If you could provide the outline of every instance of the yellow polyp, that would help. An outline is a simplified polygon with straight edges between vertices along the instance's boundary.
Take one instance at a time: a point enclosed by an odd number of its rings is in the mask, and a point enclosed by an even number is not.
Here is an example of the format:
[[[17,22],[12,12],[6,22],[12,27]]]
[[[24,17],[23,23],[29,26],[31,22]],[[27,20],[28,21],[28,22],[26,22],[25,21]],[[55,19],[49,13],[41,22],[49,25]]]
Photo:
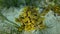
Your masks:
[[[38,16],[31,15],[31,17],[30,15],[31,19],[36,19],[37,17]]]
[[[36,29],[34,28],[33,26],[31,29],[32,31]]]
[[[22,20],[24,23],[28,21],[29,19],[27,16],[24,20],[23,18]]]
[[[24,18],[28,21],[29,21],[29,18],[28,17]]]
[[[28,23],[30,23],[30,20],[28,20]]]
[[[23,17],[26,17],[27,16],[26,13],[23,13]]]
[[[24,12],[26,12],[28,8],[26,5],[24,8]]]
[[[22,23],[25,23],[27,20],[26,19],[22,19]]]
[[[25,26],[25,31],[31,31],[35,29],[36,28],[31,25],[27,25],[29,26]]]
[[[37,28],[33,27],[36,26],[32,24],[31,26],[32,26],[31,30],[35,30]]]
[[[38,28],[41,30],[47,27],[44,26],[46,25],[41,24],[37,26],[39,27]]]
[[[28,25],[31,25],[31,23],[28,23]]]
[[[29,11],[28,14],[28,16],[31,16],[31,11]]]
[[[33,19],[32,21],[33,25],[35,22]]]
[[[31,30],[31,26],[29,25],[27,26],[25,26],[25,31],[30,31]]]

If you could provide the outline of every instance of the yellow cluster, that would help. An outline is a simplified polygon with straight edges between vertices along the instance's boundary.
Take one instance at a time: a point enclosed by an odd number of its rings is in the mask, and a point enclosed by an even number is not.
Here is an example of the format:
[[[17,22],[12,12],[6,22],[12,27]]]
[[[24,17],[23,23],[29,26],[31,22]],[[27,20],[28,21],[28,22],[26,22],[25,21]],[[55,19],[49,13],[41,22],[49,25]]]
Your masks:
[[[45,28],[45,25],[43,23],[44,18],[40,17],[40,15],[37,9],[38,8],[27,6],[27,8],[26,6],[22,12],[23,13],[19,15],[19,18],[16,18],[16,22],[22,23],[22,26],[18,28],[20,32],[22,30],[29,31],[36,30],[37,28],[41,29]]]
[[[57,5],[53,7],[54,13],[58,14],[59,16],[60,14],[60,6]]]

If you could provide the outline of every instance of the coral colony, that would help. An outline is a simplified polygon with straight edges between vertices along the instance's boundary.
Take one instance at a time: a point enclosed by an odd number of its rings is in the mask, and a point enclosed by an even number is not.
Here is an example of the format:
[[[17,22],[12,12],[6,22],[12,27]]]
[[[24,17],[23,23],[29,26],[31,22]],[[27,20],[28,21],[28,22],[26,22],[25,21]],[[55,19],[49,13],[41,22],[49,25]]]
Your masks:
[[[18,28],[19,31],[25,30],[24,31],[32,31],[32,30],[37,30],[38,29],[42,30],[42,29],[46,28],[46,26],[43,24],[43,22],[45,18],[44,17],[49,12],[49,10],[51,10],[51,8],[49,6],[47,8],[44,9],[42,13],[40,13],[38,12],[38,8],[29,6],[24,7],[23,11],[21,12],[21,14],[19,15],[19,18],[16,18],[16,22],[19,22],[22,25]],[[54,13],[60,15],[59,6],[55,6],[52,9]],[[49,7],[49,8],[48,8]],[[42,16],[43,16],[43,17]]]
[[[23,13],[19,15],[19,18],[16,18],[16,22],[18,22],[22,24],[21,27],[17,28],[21,31],[22,30],[29,31],[39,29],[44,29],[45,27],[45,25],[43,23],[44,18],[39,15],[40,14],[37,9],[38,8],[27,6],[23,8],[25,9],[21,12]]]

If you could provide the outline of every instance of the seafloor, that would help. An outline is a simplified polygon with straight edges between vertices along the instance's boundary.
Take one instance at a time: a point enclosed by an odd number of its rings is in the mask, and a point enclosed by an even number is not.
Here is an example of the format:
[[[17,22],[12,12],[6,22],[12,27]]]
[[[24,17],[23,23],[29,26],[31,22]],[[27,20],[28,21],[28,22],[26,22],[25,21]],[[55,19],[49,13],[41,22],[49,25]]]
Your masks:
[[[54,12],[51,10],[49,10],[49,11],[45,16],[44,24],[47,26],[49,27],[45,29],[40,31],[41,30],[32,31],[28,32],[24,31],[22,32],[18,31],[17,27],[21,25],[18,23],[16,23],[15,18],[19,16],[19,15],[22,10],[23,7],[25,7],[21,5],[19,8],[11,7],[8,9],[4,7],[1,11],[0,9],[0,34],[60,34],[60,16],[56,16],[58,15],[54,16]],[[49,5],[51,3],[47,2],[47,0],[46,1]],[[43,3],[42,3],[43,6],[45,4]],[[53,5],[54,5],[53,1],[51,4],[53,3]],[[38,10],[41,11],[43,9],[39,10],[41,9]],[[42,6],[41,7],[41,2],[40,4],[41,8]],[[44,1],[40,1],[42,2]],[[37,2],[37,4],[38,4],[38,3]]]

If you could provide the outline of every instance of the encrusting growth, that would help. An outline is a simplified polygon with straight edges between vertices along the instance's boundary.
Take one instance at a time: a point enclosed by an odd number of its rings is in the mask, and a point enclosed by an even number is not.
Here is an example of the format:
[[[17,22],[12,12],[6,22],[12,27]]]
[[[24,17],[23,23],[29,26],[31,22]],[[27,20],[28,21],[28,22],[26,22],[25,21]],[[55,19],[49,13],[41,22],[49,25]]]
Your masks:
[[[53,7],[53,9],[54,13],[58,15],[59,17],[60,15],[60,6],[57,5]]]
[[[19,15],[19,18],[16,18],[16,22],[18,22],[22,24],[21,27],[18,28],[20,32],[21,31],[23,30],[26,31],[30,31],[38,29],[36,28],[40,29],[44,29],[45,27],[45,25],[43,23],[44,18],[42,17],[40,17],[40,15],[36,7],[34,7],[26,6],[22,12],[23,13]]]

